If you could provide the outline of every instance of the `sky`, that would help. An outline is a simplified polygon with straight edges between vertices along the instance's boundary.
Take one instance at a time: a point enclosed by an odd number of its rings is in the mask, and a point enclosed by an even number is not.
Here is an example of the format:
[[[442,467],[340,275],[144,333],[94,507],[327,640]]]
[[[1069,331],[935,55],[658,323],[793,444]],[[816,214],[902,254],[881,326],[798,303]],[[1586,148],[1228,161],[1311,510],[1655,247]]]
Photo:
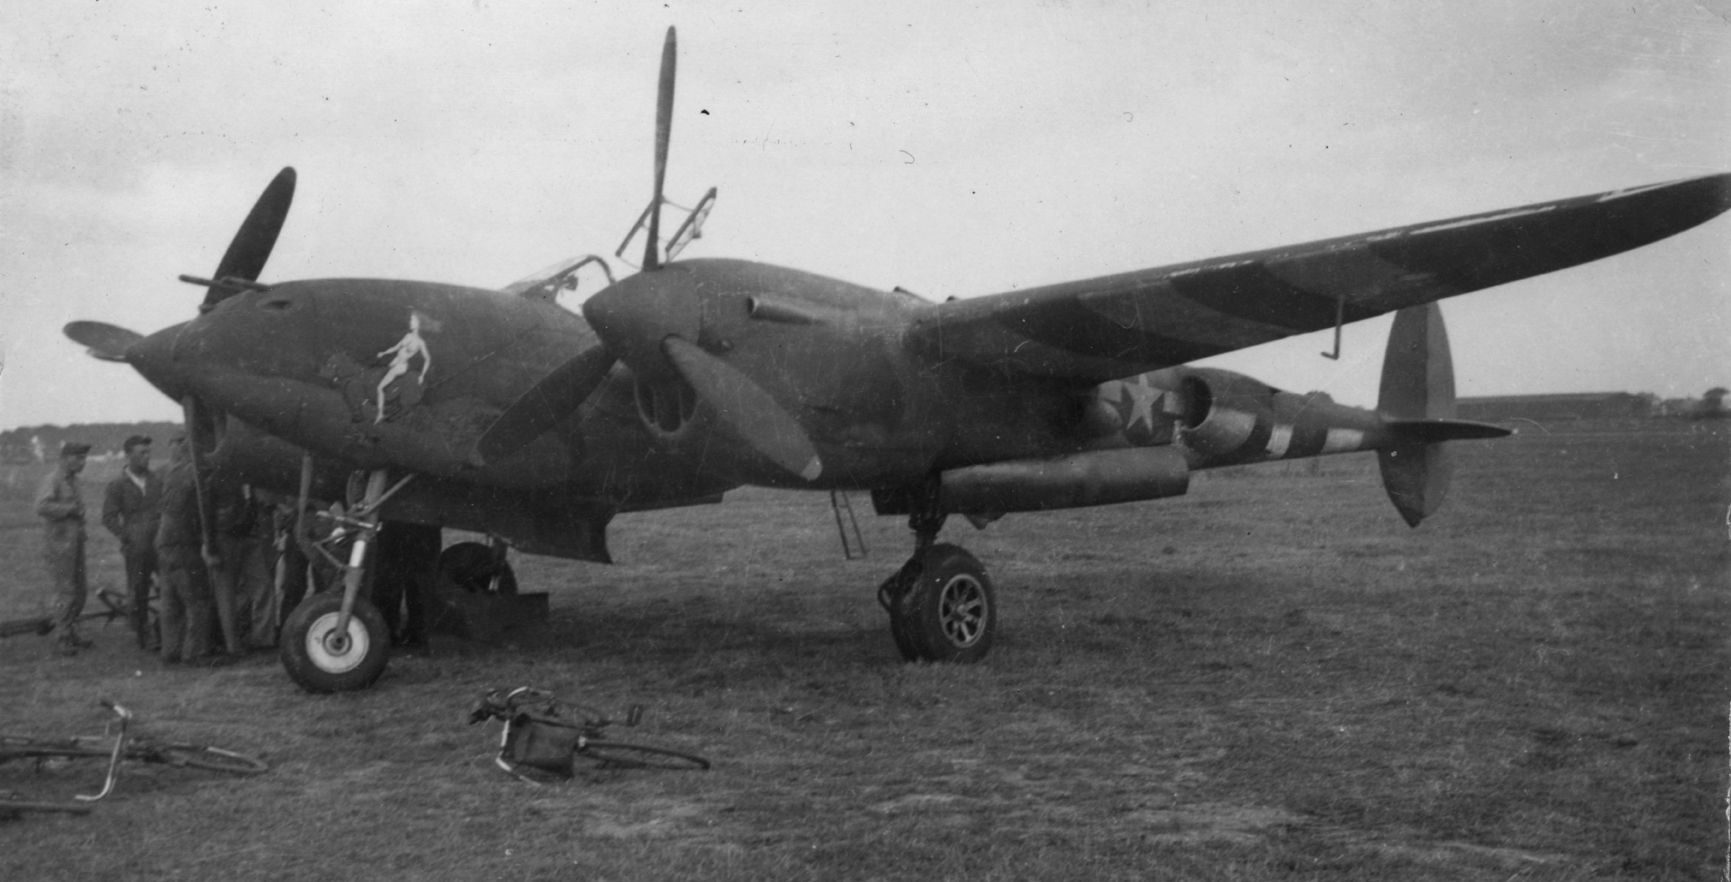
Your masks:
[[[336,277],[409,278],[498,288],[567,256],[612,252],[649,198],[657,63],[666,26],[679,27],[679,69],[667,197],[687,205],[715,185],[717,207],[689,256],[756,259],[933,298],[973,296],[1731,170],[1731,4],[1664,0],[1210,2],[537,2],[262,3],[65,0],[0,6],[0,427],[178,418],[178,408],[126,367],[94,361],[59,333],[66,321],[92,318],[148,333],[192,317],[203,293],[175,276],[210,274],[256,196],[283,165],[299,171],[295,204],[262,281]],[[1724,218],[1631,254],[1445,301],[1460,395],[1628,391],[1683,398],[1731,381],[1731,219]],[[1211,360],[1291,391],[1325,390],[1344,403],[1373,404],[1388,318],[1347,326],[1341,360],[1323,359],[1333,334],[1308,335]]]

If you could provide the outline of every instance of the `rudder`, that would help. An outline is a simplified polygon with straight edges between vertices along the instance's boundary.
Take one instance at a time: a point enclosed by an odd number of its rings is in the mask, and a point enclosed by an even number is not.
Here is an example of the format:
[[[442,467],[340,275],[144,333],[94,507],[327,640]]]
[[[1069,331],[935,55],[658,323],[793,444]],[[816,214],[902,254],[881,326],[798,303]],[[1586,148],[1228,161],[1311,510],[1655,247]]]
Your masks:
[[[1377,410],[1385,417],[1397,420],[1453,420],[1456,411],[1452,357],[1439,305],[1434,302],[1397,311],[1391,330],[1382,373]],[[1449,489],[1453,471],[1453,456],[1443,443],[1404,443],[1378,451],[1380,469],[1388,496],[1409,526],[1415,527],[1440,507]]]

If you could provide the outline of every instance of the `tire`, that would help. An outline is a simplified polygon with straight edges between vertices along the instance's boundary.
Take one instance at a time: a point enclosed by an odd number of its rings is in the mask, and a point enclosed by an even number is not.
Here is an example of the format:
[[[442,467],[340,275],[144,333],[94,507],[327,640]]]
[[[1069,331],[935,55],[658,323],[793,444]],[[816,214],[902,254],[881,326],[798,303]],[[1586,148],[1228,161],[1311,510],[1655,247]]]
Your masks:
[[[438,555],[438,568],[440,576],[462,590],[478,594],[488,593],[495,573],[499,576],[496,594],[504,596],[517,594],[517,582],[509,562],[497,558],[492,548],[481,542],[459,542],[446,548]]]
[[[711,765],[708,760],[693,754],[662,748],[599,740],[589,740],[576,751],[576,755],[593,761],[600,767],[623,768],[649,768],[673,770],[708,770]]]
[[[372,604],[363,598],[356,597],[348,630],[348,647],[332,646],[326,637],[334,637],[342,600],[341,592],[330,591],[311,595],[297,607],[283,626],[279,653],[282,664],[292,680],[310,693],[331,693],[363,689],[376,681],[388,664],[391,637],[380,614]]]
[[[269,771],[269,766],[260,759],[217,747],[175,744],[159,747],[156,753],[161,760],[171,765],[188,767],[239,775],[254,775]]]
[[[910,560],[895,574],[884,581],[879,587],[879,603],[888,612],[892,638],[899,652],[906,661],[917,661],[921,658],[919,649],[904,626],[898,605],[920,573],[918,561]]]
[[[914,650],[903,654],[911,661],[954,663],[977,663],[987,655],[995,637],[996,617],[995,592],[983,568],[973,556],[955,545],[937,544],[919,558],[919,571],[893,611],[893,629],[899,629],[898,645],[904,640]]]

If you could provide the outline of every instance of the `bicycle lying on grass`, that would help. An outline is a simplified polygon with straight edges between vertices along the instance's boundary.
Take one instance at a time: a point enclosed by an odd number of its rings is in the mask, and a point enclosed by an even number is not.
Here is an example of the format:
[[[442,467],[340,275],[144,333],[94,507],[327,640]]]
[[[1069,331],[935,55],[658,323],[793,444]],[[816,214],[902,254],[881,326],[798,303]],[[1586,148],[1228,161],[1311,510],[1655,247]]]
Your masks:
[[[104,588],[94,592],[94,597],[105,608],[83,613],[79,618],[79,622],[102,619],[104,626],[117,620],[128,620],[131,613],[131,599],[114,589]],[[0,638],[16,636],[24,634],[46,635],[52,632],[55,626],[53,618],[46,616],[36,616],[22,619],[0,621]],[[154,633],[157,627],[157,614],[153,581],[148,618],[150,632]]]
[[[35,760],[38,770],[56,761],[105,757],[108,763],[105,781],[99,793],[74,795],[75,803],[46,803],[0,798],[0,816],[26,810],[82,813],[89,808],[80,804],[101,800],[114,791],[122,760],[162,764],[242,775],[253,775],[268,771],[269,767],[262,759],[213,746],[168,742],[128,733],[134,715],[124,707],[104,698],[100,704],[113,712],[116,717],[102,736],[77,736],[55,739],[0,733],[0,763],[16,760]]]
[[[499,689],[486,693],[470,713],[470,724],[496,718],[505,721],[495,765],[523,780],[540,784],[524,772],[525,768],[569,778],[575,775],[575,763],[579,757],[593,762],[598,769],[652,768],[678,770],[710,769],[709,759],[672,749],[613,741],[605,736],[605,729],[614,722],[592,707],[560,700],[547,692],[526,687],[509,690]],[[632,705],[623,724],[631,728],[641,720],[642,706]]]

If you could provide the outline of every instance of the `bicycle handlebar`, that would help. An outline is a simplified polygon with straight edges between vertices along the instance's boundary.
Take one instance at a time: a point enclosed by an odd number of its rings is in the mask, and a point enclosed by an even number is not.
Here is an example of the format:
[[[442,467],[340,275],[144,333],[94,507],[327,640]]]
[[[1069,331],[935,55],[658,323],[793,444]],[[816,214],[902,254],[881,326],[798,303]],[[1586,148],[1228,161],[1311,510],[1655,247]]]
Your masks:
[[[609,718],[594,707],[558,699],[550,692],[525,686],[512,689],[496,689],[485,692],[471,710],[468,721],[472,724],[492,718],[509,720],[526,706],[539,706],[542,713],[555,717],[560,717],[574,711],[581,717],[584,725],[598,728],[620,722]],[[633,728],[640,722],[644,708],[639,704],[633,704],[628,709],[624,725]]]

